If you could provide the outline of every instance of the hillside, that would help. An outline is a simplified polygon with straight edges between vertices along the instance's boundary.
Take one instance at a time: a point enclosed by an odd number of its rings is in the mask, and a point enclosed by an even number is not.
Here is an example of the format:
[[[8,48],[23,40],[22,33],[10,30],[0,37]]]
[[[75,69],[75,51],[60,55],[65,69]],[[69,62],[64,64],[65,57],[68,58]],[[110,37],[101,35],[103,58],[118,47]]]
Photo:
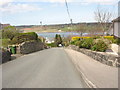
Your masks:
[[[70,31],[69,28],[71,27],[71,24],[54,24],[52,25],[41,25],[43,26],[39,25],[26,25],[16,26],[16,28],[17,28],[23,32],[33,32],[33,31],[38,33],[43,32],[57,32],[61,31],[62,32],[66,32]],[[94,26],[98,24],[96,23],[74,23],[72,26],[73,27],[77,27],[75,26],[86,24],[84,25],[90,26]],[[111,24],[110,22],[109,24]]]

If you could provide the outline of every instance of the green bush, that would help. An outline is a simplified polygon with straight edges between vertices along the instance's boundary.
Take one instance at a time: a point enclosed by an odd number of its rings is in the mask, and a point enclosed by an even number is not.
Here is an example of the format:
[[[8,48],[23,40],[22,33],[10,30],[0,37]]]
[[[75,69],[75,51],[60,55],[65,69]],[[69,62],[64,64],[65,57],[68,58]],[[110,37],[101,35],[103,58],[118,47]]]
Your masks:
[[[82,43],[83,45],[84,41],[83,38],[81,41],[80,39],[79,48],[83,48]]]
[[[52,47],[56,47],[58,46],[54,43],[49,43],[51,44],[47,44],[47,46]]]
[[[119,45],[120,45],[120,39],[115,39],[114,38],[113,43],[115,43]]]
[[[19,31],[17,30],[16,29],[14,26],[6,26],[8,27],[4,27],[2,31],[2,38],[4,39],[8,39],[12,40],[15,36],[19,34]]]
[[[93,44],[93,39],[91,38],[87,38],[89,39],[84,39],[81,45],[82,48],[90,49]]]
[[[76,41],[74,44],[77,46],[79,46],[81,42],[80,41],[80,40]]]
[[[108,46],[104,41],[100,40],[98,40],[98,41],[94,43],[94,45],[90,48],[95,51],[105,52],[107,50]]]
[[[62,44],[63,42],[61,35],[57,34],[56,35],[54,40],[56,45],[59,46],[59,44]]]
[[[75,42],[79,40],[75,40],[70,42],[71,45],[75,45]]]
[[[11,44],[10,39],[1,39],[2,41],[2,46],[5,48],[9,45]]]
[[[31,39],[36,40],[38,39],[38,35],[34,32],[29,32],[27,33],[22,33],[18,34],[22,36],[23,34],[23,36],[27,36]]]
[[[19,33],[19,35],[15,36],[12,41],[12,44],[19,44],[26,41],[36,40],[41,41],[38,39],[38,35],[34,32],[30,32],[28,33]]]

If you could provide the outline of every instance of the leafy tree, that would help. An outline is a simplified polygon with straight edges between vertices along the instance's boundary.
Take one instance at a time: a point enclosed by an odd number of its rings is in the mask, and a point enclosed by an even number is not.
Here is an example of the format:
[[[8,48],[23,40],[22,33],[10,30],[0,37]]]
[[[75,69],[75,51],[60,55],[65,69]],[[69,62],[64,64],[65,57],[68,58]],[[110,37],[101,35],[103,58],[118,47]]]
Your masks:
[[[58,47],[60,45],[58,44],[62,44],[62,40],[61,35],[56,34],[55,39],[55,43]]]
[[[8,27],[4,27],[4,29],[2,31],[2,38],[6,38],[11,40],[19,33],[17,29],[16,31],[16,28],[13,26],[6,26]]]

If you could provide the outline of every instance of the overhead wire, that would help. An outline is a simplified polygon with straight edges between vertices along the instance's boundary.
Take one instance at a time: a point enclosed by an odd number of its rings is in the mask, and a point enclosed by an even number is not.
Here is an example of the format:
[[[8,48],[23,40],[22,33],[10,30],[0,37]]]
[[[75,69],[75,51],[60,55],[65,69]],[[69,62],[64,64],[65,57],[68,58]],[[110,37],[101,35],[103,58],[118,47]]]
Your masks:
[[[69,9],[67,0],[65,0],[66,9],[67,9],[68,16],[70,20],[71,25],[72,27],[72,20]]]

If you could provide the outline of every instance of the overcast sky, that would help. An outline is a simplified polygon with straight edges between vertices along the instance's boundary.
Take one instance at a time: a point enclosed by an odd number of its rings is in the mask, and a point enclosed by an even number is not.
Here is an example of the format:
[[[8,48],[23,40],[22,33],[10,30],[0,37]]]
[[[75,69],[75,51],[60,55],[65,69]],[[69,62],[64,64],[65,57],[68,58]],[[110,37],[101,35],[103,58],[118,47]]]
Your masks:
[[[65,5],[65,0],[0,0],[0,22],[3,23],[9,23],[12,25],[39,25],[41,20],[43,23],[44,24],[60,24],[69,23],[70,21],[68,17],[68,16]],[[117,17],[118,7],[117,3],[118,3],[119,0],[67,0],[70,12],[71,18],[72,18],[74,23],[83,22],[95,22],[94,17],[94,12],[97,8],[98,7],[103,8],[101,9],[107,10],[113,13],[113,18]]]

